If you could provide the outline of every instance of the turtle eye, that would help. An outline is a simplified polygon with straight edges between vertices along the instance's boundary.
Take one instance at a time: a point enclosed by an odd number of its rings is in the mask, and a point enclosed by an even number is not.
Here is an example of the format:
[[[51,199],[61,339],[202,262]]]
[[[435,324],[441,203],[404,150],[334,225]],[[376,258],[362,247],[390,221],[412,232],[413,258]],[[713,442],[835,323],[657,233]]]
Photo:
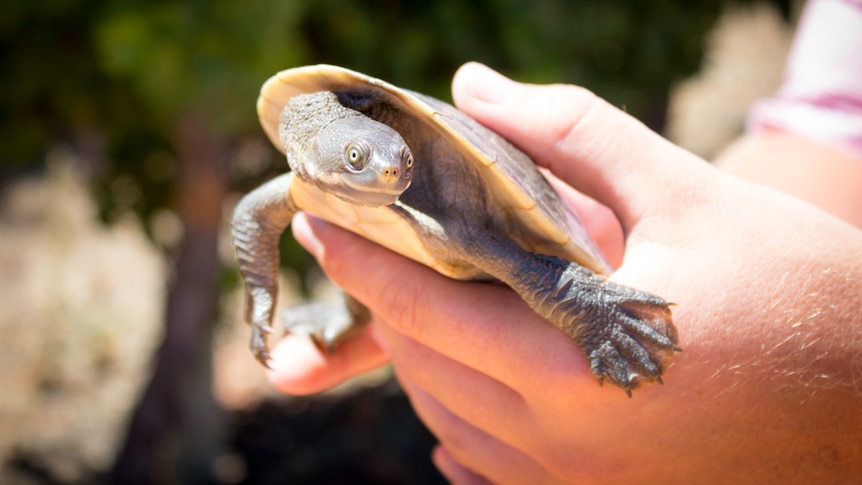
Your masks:
[[[352,169],[357,170],[362,170],[365,166],[369,157],[370,148],[359,143],[354,142],[348,145],[345,150],[345,156],[346,160]]]
[[[410,171],[411,172],[414,165],[414,158],[412,153],[409,148],[405,147],[402,150],[401,156],[402,162],[405,172],[405,176],[409,176]]]

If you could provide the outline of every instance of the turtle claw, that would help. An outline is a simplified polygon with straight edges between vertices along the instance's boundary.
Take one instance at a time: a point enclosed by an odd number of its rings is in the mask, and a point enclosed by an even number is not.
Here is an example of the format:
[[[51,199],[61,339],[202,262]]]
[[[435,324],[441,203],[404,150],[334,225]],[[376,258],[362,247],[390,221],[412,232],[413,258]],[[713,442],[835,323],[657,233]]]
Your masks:
[[[269,353],[265,351],[254,354],[255,358],[266,368],[269,370],[273,370],[272,366],[270,365],[271,357]]]
[[[266,339],[267,335],[271,332],[269,326],[260,326],[252,325],[252,335],[250,341],[250,348],[255,358],[264,366],[269,369],[271,369],[270,363],[272,359],[269,351]]]

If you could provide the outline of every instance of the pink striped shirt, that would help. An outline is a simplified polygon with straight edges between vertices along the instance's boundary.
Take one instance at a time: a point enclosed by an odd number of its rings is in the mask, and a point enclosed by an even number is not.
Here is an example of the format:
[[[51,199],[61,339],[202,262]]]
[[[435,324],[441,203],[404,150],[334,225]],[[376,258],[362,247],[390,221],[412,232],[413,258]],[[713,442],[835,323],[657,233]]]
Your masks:
[[[782,85],[774,97],[756,102],[749,115],[749,130],[756,131],[769,127],[791,132],[840,149],[862,160],[862,0],[810,0],[804,10],[786,66]]]

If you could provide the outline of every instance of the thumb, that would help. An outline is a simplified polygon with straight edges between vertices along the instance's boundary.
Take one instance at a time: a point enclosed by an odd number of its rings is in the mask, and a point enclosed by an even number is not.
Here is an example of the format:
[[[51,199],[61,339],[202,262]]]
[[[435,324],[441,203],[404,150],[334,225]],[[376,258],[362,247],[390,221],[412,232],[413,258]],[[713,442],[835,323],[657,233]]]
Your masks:
[[[682,180],[692,181],[682,173],[708,166],[705,162],[674,145],[650,130],[632,117],[612,106],[586,89],[570,85],[531,85],[515,82],[478,63],[467,63],[455,75],[452,85],[453,97],[458,107],[481,123],[502,135],[530,155],[538,165],[545,167],[565,182],[609,207],[617,216],[627,231],[649,211],[659,210],[672,200],[668,198],[687,187],[673,187]]]

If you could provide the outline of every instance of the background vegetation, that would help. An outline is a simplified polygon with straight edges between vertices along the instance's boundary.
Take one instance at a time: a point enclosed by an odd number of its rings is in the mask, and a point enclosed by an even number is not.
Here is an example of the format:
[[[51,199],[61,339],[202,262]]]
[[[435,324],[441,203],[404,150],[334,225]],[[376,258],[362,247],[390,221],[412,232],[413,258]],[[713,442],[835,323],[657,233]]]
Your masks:
[[[189,423],[208,415],[209,422],[225,421],[209,396],[211,338],[219,294],[237,286],[234,267],[223,268],[217,253],[226,207],[235,196],[284,170],[286,165],[275,150],[268,147],[253,111],[259,87],[274,72],[302,64],[335,63],[449,100],[450,77],[463,61],[480,60],[522,81],[580,83],[661,131],[665,123],[669,88],[699,67],[706,34],[724,3],[686,0],[229,0],[145,1],[91,0],[6,1],[0,18],[0,187],[7,187],[20,177],[45,171],[47,154],[60,145],[76,154],[77,168],[99,202],[99,214],[107,225],[130,213],[171,260],[171,272],[164,303],[164,339],[154,356],[152,375],[131,418],[124,446],[119,448],[113,474],[102,476],[123,483],[208,483],[217,480],[207,460],[222,443],[248,436],[248,428],[239,426],[209,436],[211,447],[186,460],[201,437],[188,435]],[[305,272],[311,264],[287,237],[284,244],[284,263]],[[367,474],[369,481],[397,482],[407,475]],[[242,414],[243,423],[255,423],[273,410]],[[61,481],[46,468],[33,473],[45,481]],[[388,386],[377,406],[394,395]],[[267,481],[245,473],[247,482]],[[40,468],[20,458],[20,467]],[[178,452],[164,454],[168,442]]]

